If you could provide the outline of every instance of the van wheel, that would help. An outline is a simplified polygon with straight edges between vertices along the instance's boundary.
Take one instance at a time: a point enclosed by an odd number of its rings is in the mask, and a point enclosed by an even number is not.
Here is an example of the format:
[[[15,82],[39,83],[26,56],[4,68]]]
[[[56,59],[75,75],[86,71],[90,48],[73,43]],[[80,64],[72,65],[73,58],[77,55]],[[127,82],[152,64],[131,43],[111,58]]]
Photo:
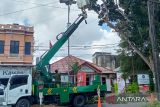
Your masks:
[[[22,99],[18,100],[18,101],[16,105],[16,107],[31,107],[31,105],[29,101],[30,100],[25,99]]]
[[[76,107],[83,107],[85,105],[86,99],[83,95],[77,95],[79,96],[75,96],[73,100],[73,106]]]

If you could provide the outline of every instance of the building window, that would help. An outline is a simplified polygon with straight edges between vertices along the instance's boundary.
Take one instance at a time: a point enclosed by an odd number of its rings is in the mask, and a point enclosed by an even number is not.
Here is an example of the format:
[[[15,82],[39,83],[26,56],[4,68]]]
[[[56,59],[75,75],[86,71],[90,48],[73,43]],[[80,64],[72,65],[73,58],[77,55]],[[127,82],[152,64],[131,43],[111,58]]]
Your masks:
[[[25,55],[30,55],[31,53],[31,42],[25,42]]]
[[[106,77],[102,77],[102,83],[103,85],[106,84]]]
[[[86,81],[86,85],[90,85],[90,79],[87,75]]]
[[[13,54],[19,54],[19,41],[10,41],[10,53]]]
[[[4,41],[0,40],[0,54],[4,54]]]

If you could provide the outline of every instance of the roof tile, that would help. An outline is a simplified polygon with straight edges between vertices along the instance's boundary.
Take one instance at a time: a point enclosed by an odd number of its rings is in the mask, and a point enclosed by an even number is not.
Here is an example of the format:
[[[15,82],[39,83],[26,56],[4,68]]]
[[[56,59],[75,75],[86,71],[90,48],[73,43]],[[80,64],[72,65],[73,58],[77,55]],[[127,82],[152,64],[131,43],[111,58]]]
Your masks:
[[[78,66],[80,66],[84,64],[85,64],[90,67],[94,69],[98,72],[103,73],[115,73],[112,69],[108,68],[104,68],[92,63],[76,57],[71,55],[68,56],[63,58],[51,64],[51,72],[53,72],[57,69],[60,71],[58,72],[65,73],[72,71],[71,70],[71,65],[72,65],[77,62],[78,62]]]

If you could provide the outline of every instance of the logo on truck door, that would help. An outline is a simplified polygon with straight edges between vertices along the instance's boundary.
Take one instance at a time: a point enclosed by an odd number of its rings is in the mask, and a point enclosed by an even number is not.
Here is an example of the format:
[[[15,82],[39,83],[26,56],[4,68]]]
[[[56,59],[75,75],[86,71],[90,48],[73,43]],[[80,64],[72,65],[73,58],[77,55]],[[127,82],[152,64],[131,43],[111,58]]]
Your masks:
[[[52,88],[49,88],[47,92],[48,92],[49,95],[52,94]]]
[[[77,87],[73,87],[72,91],[73,89],[73,93],[77,93]]]

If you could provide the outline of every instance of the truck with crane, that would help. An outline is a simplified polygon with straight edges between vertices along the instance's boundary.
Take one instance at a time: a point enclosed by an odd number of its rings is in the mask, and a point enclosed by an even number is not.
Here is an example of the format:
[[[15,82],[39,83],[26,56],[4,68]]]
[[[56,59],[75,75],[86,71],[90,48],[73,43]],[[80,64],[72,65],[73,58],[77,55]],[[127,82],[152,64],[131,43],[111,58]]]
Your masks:
[[[50,71],[48,66],[51,59],[62,46],[69,38],[72,34],[78,27],[87,17],[87,15],[84,11],[84,13],[80,14],[78,18],[73,23],[66,31],[62,33],[62,35],[57,41],[51,48],[51,49],[44,54],[36,66],[36,74],[34,77],[32,74],[24,75],[12,75],[10,79],[9,80],[4,92],[4,100],[3,105],[10,105],[13,107],[31,107],[32,104],[41,104],[46,102],[49,104],[57,103],[60,104],[71,104],[75,107],[80,107],[84,106],[88,99],[93,97],[93,96],[97,95],[97,90],[98,88],[103,96],[106,91],[107,87],[106,84],[102,84],[101,81],[100,75],[95,75],[93,80],[92,85],[82,86],[72,85],[68,83],[64,86],[56,87],[53,81],[54,78]]]

